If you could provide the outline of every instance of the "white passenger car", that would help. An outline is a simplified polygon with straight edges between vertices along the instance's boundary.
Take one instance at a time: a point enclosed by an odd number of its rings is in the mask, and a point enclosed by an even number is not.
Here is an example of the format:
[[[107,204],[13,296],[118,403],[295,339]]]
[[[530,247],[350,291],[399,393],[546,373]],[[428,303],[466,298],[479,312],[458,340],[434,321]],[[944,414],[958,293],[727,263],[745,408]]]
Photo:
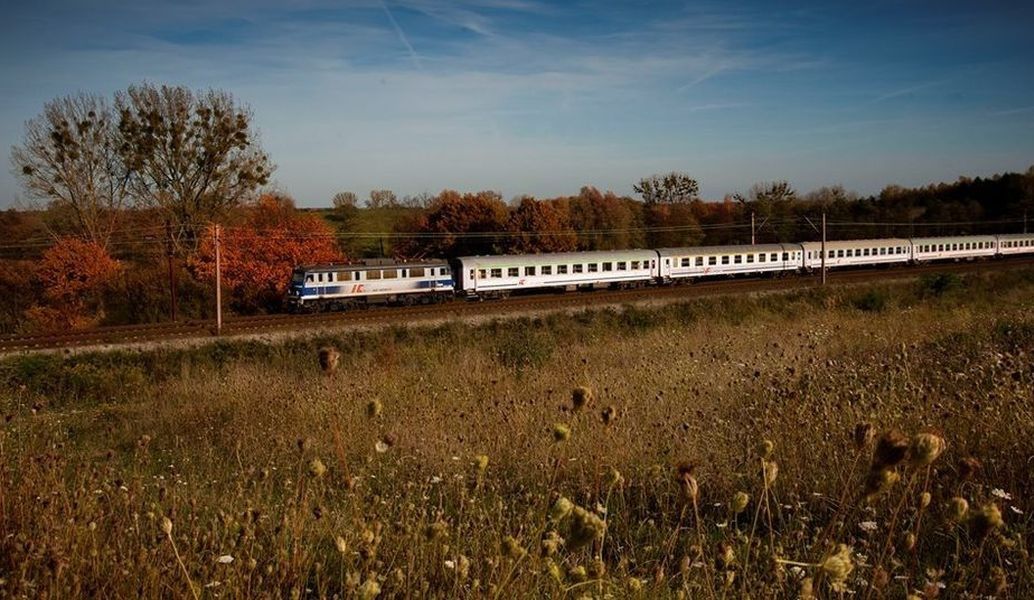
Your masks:
[[[970,258],[995,255],[997,243],[996,236],[951,236],[947,237],[911,238],[913,257],[914,262],[922,262],[936,260]]]
[[[740,274],[757,274],[771,272],[793,271],[801,267],[801,246],[792,244],[765,244],[763,245],[741,245],[674,248],[664,248],[656,250],[661,260],[660,275],[664,281],[701,277]]]
[[[889,239],[874,239],[827,241],[825,245],[826,249],[826,259],[825,264],[826,268],[866,265],[905,263],[911,259],[911,242],[907,239],[887,238]],[[803,264],[806,269],[818,269],[822,267],[822,242],[806,242],[801,245],[803,249]]]
[[[454,287],[450,266],[443,261],[405,263],[388,260],[376,260],[361,264],[321,265],[295,268],[288,294],[289,308],[339,309],[359,307],[371,304],[405,304],[428,303],[449,299],[453,294]]]
[[[488,297],[505,296],[514,291],[553,288],[567,289],[628,286],[645,284],[657,279],[658,255],[655,250],[626,250],[622,251],[610,251],[459,257],[455,262],[458,288],[469,296]]]
[[[998,252],[1003,255],[1010,255],[1028,253],[1034,253],[1034,234],[1004,234],[996,237],[999,245]]]

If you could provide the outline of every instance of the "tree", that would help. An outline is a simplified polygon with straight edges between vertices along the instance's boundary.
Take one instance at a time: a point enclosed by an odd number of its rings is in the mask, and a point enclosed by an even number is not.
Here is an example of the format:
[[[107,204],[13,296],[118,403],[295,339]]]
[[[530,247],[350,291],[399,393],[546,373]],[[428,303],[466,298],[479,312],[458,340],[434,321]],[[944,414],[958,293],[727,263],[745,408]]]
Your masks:
[[[423,239],[411,238],[398,246],[398,253],[404,256],[442,256],[447,257],[492,253],[498,250],[496,236],[490,235],[478,236],[469,234],[502,232],[505,228],[508,214],[506,206],[497,192],[487,191],[463,194],[452,190],[445,190],[438,195],[426,212],[417,219],[412,229],[417,233],[432,234]]]
[[[384,190],[372,190],[371,189],[367,206],[373,209],[394,207],[398,205],[397,196],[390,190]]]
[[[252,116],[248,108],[235,102],[230,93],[214,90],[194,93],[187,88],[142,84],[116,94],[116,103],[119,119],[120,154],[130,174],[130,187],[141,205],[156,208],[174,227],[174,239],[179,248],[194,249],[199,235],[207,222],[219,220],[230,209],[238,206],[252,195],[258,187],[268,182],[272,167],[258,143],[251,124]]]
[[[619,197],[609,191],[604,193],[591,186],[582,186],[578,196],[561,199],[555,202],[566,207],[572,229],[579,235],[579,250],[600,250],[623,249],[642,246],[645,242],[640,233],[642,226],[641,216],[635,211],[643,206],[630,198]]]
[[[638,184],[633,185],[634,191],[642,196],[644,202],[648,204],[663,203],[687,203],[699,199],[699,189],[698,182],[683,173],[674,171],[663,175],[656,174],[642,179]]]
[[[577,236],[571,228],[567,213],[554,203],[536,200],[530,197],[523,197],[516,208],[510,213],[506,229],[514,234],[506,248],[509,252],[520,253],[561,252],[574,250],[577,246]]]
[[[797,222],[796,205],[798,198],[797,193],[790,183],[784,180],[779,181],[758,183],[752,186],[747,196],[736,194],[735,198],[750,212],[754,212],[756,217],[762,220],[765,224],[765,230],[775,232],[775,241],[782,242],[793,241],[797,236]]]
[[[13,147],[11,157],[15,173],[30,197],[47,202],[58,212],[69,214],[73,233],[105,248],[117,226],[128,197],[127,186],[128,172],[119,155],[116,125],[111,109],[102,97],[81,93],[76,96],[63,97],[47,103],[42,114],[27,123],[22,145]]]
[[[251,312],[259,309],[274,310],[281,306],[287,291],[292,270],[299,265],[342,261],[343,257],[336,246],[334,232],[322,219],[315,215],[301,213],[295,210],[293,200],[283,194],[264,194],[250,209],[246,223],[238,227],[225,228],[221,236],[222,283],[229,292],[233,308],[243,312]],[[204,232],[198,252],[187,261],[195,276],[214,282],[215,266],[215,248],[213,231],[209,229]]]
[[[355,193],[348,191],[336,193],[332,200],[332,204],[335,209],[345,209],[358,207],[358,198]]]
[[[105,288],[120,270],[120,264],[110,256],[101,245],[91,241],[68,237],[60,239],[43,253],[36,274],[36,278],[42,290],[43,303],[27,310],[27,317],[42,329],[77,328],[96,323],[103,318],[102,294]]]

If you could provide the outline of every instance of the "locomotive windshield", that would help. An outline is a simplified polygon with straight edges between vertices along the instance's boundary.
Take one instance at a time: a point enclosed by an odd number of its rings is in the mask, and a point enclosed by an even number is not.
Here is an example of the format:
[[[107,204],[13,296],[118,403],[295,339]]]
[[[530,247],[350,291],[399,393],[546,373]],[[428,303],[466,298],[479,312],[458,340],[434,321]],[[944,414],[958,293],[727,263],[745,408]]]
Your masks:
[[[304,281],[305,275],[304,271],[300,270],[294,270],[292,276],[292,283],[303,283]]]

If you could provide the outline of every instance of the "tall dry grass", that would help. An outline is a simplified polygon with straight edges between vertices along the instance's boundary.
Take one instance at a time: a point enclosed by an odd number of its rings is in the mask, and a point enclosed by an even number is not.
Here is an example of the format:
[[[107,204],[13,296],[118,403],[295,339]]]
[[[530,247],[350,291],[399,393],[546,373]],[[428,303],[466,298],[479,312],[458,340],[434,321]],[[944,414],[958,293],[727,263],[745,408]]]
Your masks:
[[[0,437],[0,590],[11,597],[488,597],[885,598],[1028,597],[1034,589],[1029,555],[1034,427],[1034,318],[1029,300],[1032,278],[972,278],[945,297],[902,286],[737,300],[428,331],[392,331],[381,336],[321,338],[304,346],[225,346],[215,354],[94,356],[8,361]],[[858,302],[873,293],[884,300]]]

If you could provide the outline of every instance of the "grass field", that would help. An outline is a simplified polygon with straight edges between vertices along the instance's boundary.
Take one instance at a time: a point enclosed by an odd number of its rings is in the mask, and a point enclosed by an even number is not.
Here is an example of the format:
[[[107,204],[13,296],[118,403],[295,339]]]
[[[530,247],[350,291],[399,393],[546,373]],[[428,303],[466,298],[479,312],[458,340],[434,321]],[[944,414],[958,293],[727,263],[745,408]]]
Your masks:
[[[706,299],[662,308],[609,310],[531,320],[352,333],[277,343],[234,342],[197,349],[69,356],[39,355],[6,359],[0,369],[0,590],[12,597],[484,597],[887,598],[1030,597],[1034,592],[1030,557],[1034,442],[1034,270],[980,276],[942,276],[881,286],[739,298]]]

